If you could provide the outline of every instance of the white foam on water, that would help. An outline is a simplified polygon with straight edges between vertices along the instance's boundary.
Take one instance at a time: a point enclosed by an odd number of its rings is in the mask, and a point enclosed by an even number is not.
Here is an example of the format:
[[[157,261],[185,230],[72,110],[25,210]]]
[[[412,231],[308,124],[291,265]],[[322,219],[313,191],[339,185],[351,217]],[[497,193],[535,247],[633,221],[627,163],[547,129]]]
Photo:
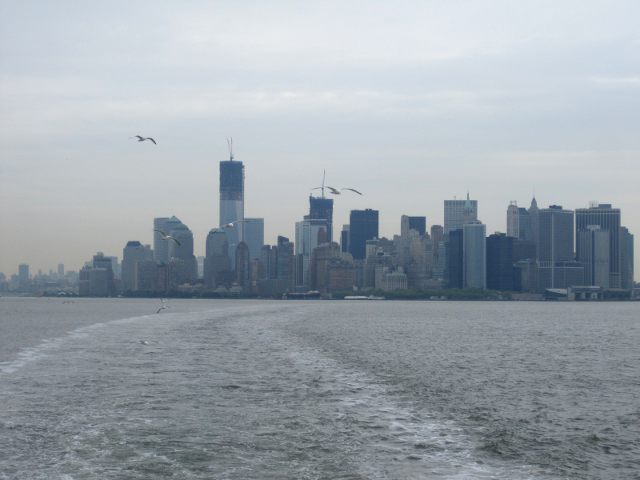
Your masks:
[[[0,376],[14,373],[28,365],[43,359],[53,351],[70,342],[75,342],[89,337],[99,331],[112,326],[148,321],[152,321],[155,323],[179,320],[180,321],[187,321],[200,320],[224,313],[216,310],[208,310],[210,311],[175,313],[168,313],[161,316],[154,314],[130,317],[102,322],[78,328],[67,333],[59,337],[43,340],[39,345],[26,348],[17,353],[14,359],[0,363]],[[130,341],[139,343],[139,339],[133,337]]]
[[[401,400],[383,385],[363,372],[350,368],[306,345],[304,349],[294,350],[288,356],[298,367],[309,372],[310,378],[321,378],[326,387],[335,391],[336,408],[343,419],[350,419],[349,428],[355,429],[354,436],[373,440],[370,444],[363,442],[358,461],[361,474],[367,478],[408,478],[423,479],[430,478],[457,480],[484,479],[532,480],[543,477],[530,466],[511,465],[506,462],[490,464],[477,458],[474,453],[474,439],[453,421],[441,419],[430,413],[420,410],[409,402]]]

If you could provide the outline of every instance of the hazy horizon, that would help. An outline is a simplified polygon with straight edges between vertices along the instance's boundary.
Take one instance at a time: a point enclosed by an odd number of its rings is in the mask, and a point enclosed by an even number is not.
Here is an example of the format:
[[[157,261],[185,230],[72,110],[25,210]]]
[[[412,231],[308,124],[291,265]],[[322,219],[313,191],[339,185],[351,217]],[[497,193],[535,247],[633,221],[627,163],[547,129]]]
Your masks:
[[[622,224],[640,236],[640,211],[636,207],[640,177],[640,33],[637,28],[640,4],[630,1],[446,1],[407,1],[399,5],[365,2],[302,4],[295,2],[180,2],[119,2],[80,4],[65,1],[18,3],[0,0],[0,271],[10,276],[22,262],[46,272],[60,263],[75,271],[97,251],[122,258],[122,249],[129,239],[152,244],[153,217],[177,215],[194,233],[195,255],[203,255],[206,233],[218,224],[218,161],[228,159],[225,137],[233,136],[235,158],[245,163],[245,216],[265,218],[265,243],[274,243],[277,234],[294,238],[294,226],[308,211],[309,189],[320,184],[325,168],[329,185],[355,187],[365,194],[335,197],[333,225],[337,234],[353,209],[379,209],[381,237],[400,232],[400,215],[425,215],[429,226],[443,223],[443,200],[470,195],[479,202],[479,219],[487,224],[487,233],[506,230],[506,209],[512,199],[527,208],[534,192],[540,209],[556,203],[570,209],[586,207],[593,200],[622,209]],[[156,138],[158,145],[128,139],[137,134]],[[636,255],[636,272],[640,270],[640,255]]]

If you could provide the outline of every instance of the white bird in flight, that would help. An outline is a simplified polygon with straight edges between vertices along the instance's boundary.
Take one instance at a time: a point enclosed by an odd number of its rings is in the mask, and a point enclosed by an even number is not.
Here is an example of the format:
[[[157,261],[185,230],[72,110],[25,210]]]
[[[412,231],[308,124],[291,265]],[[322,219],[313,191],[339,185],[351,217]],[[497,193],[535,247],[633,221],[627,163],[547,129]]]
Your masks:
[[[182,246],[181,245],[180,241],[175,238],[175,237],[168,235],[163,231],[158,229],[154,229],[154,232],[156,232],[160,233],[164,240],[173,240],[178,246]]]
[[[157,144],[157,142],[151,137],[143,137],[139,135],[137,135],[133,137],[128,137],[131,138],[138,138],[138,142],[142,142],[148,140],[149,140],[155,144],[156,146]]]

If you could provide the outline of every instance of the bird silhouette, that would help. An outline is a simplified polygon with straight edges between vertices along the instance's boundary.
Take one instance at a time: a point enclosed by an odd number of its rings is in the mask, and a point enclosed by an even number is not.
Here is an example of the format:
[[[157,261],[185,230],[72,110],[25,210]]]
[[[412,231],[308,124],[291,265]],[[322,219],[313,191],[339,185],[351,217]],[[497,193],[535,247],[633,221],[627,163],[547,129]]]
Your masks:
[[[359,195],[363,195],[362,193],[355,189],[351,188],[343,188],[340,190],[346,190],[351,191]]]
[[[155,144],[156,146],[157,144],[157,142],[151,137],[143,137],[139,135],[137,135],[133,137],[128,137],[131,138],[137,138],[139,143],[147,140],[149,140]]]
[[[178,246],[182,246],[181,245],[180,241],[175,238],[175,237],[168,235],[163,231],[158,229],[154,229],[154,232],[156,232],[160,233],[164,240],[173,240]]]

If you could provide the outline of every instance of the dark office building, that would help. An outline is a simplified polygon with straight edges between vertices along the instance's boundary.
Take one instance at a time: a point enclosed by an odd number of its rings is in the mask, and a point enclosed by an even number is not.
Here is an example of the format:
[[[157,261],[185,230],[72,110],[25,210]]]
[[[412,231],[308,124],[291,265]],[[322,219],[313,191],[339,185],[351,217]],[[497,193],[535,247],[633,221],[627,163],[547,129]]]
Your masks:
[[[634,235],[632,235],[626,227],[621,227],[619,232],[620,236],[620,246],[621,268],[621,288],[626,289],[633,289],[634,285]]]
[[[377,210],[367,209],[365,210],[352,210],[350,214],[349,247],[349,251],[356,260],[366,258],[366,241],[378,237],[379,227],[379,213]]]
[[[288,240],[289,238],[282,236],[277,236],[277,243],[276,274],[277,279],[282,280],[287,289],[293,285],[294,273],[294,262],[295,258],[294,253],[294,244]]]
[[[333,238],[332,235],[332,226],[333,204],[333,199],[321,197],[317,197],[309,196],[309,219],[323,219],[327,221],[327,241],[331,242]]]
[[[497,233],[489,236],[486,241],[487,281],[487,289],[503,291],[514,291],[516,287],[514,272],[514,257],[513,253],[514,247],[514,237],[510,237],[503,233]]]
[[[409,230],[414,230],[420,234],[418,235],[424,236],[426,233],[426,217],[422,216],[412,216],[402,215],[401,220],[401,236],[405,237],[409,235]]]
[[[248,291],[250,288],[250,263],[249,248],[245,242],[240,242],[237,247],[235,252],[236,280],[237,284],[242,287],[243,291]]]
[[[448,288],[463,288],[463,231],[460,229],[450,231],[446,243],[446,270],[445,275],[447,282]]]
[[[349,252],[349,225],[343,225],[343,228],[341,232],[340,242],[341,246],[341,251],[346,253]]]
[[[513,244],[513,259],[514,263],[523,260],[535,260],[537,258],[537,254],[535,242],[528,240],[514,239]]]
[[[416,230],[423,237],[426,233],[426,217],[422,216],[409,216],[409,229]]]
[[[594,229],[588,227],[599,227],[600,230],[608,232],[609,240],[608,244],[609,254],[609,277],[608,286],[611,288],[620,288],[622,283],[621,274],[620,249],[620,226],[621,214],[620,209],[612,208],[612,204],[600,204],[585,208],[576,210],[576,223],[575,227],[576,235],[576,251],[578,255],[577,260],[584,263],[588,263],[586,258],[583,258],[584,252],[588,252],[589,248],[583,247],[582,242],[589,239],[590,235],[579,235],[579,232],[586,232]]]

